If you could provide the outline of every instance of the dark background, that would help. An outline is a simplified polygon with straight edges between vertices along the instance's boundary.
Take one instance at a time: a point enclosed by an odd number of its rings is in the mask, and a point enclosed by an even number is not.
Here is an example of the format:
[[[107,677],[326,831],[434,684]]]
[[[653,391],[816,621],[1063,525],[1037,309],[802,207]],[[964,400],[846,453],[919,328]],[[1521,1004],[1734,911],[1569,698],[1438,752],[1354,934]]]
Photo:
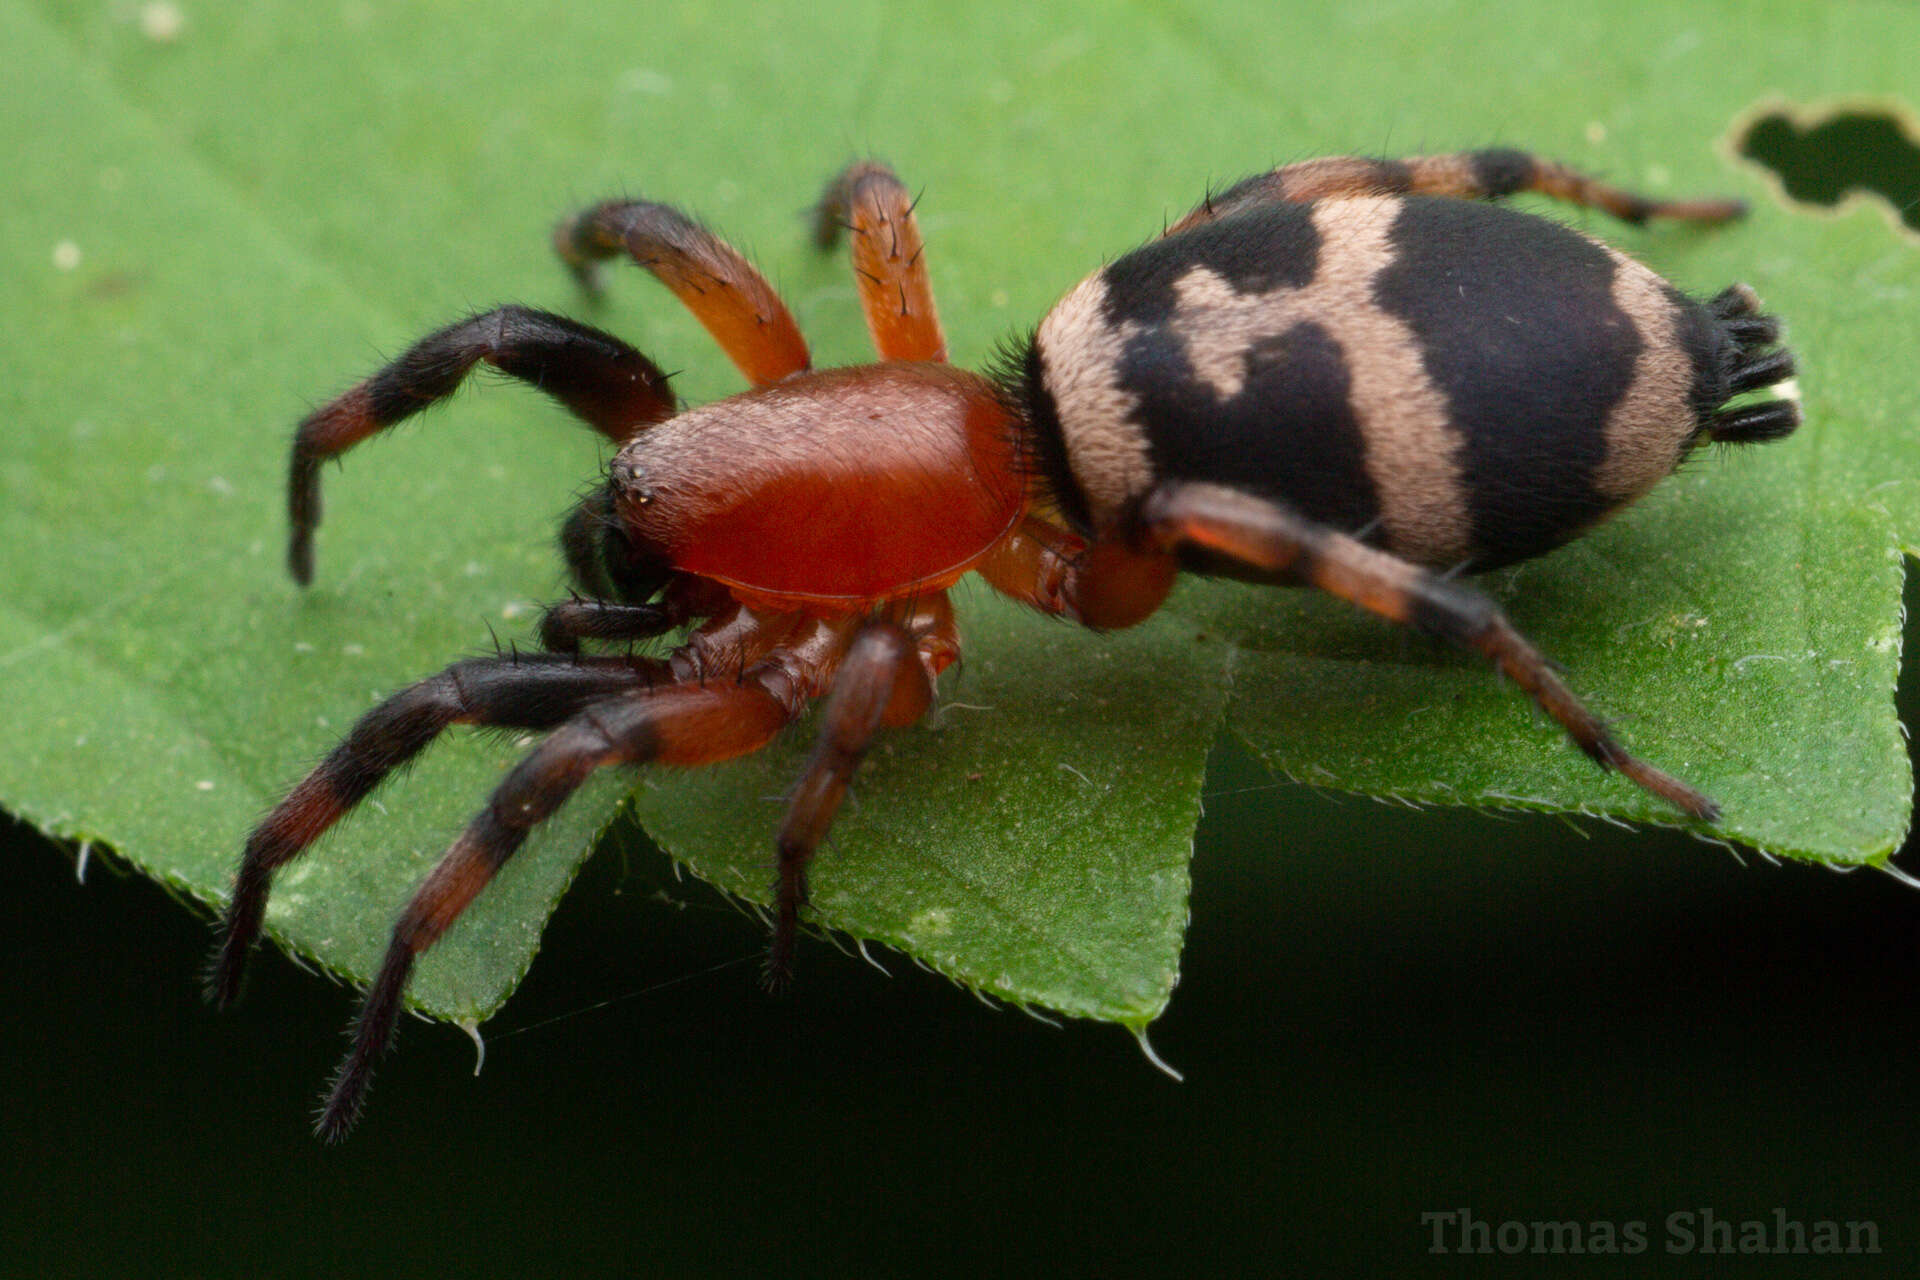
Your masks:
[[[813,942],[794,993],[774,1000],[755,986],[762,930],[627,832],[596,857],[562,906],[524,990],[492,1025],[484,1074],[458,1030],[410,1022],[377,1083],[366,1122],[342,1148],[320,1147],[305,1129],[354,1000],[277,957],[261,964],[241,1009],[218,1017],[198,1001],[195,978],[211,934],[203,914],[102,858],[78,886],[71,853],[16,825],[0,825],[9,882],[0,937],[9,1004],[0,1107],[11,1157],[0,1166],[0,1272],[10,1275],[187,1275],[1006,1274],[1048,1265],[1072,1274],[1540,1272],[1549,1268],[1651,1274],[1914,1275],[1919,1236],[1912,1053],[1920,1029],[1919,894],[1881,873],[1772,865],[1671,833],[1400,809],[1273,784],[1237,749],[1221,747],[1209,777],[1183,982],[1152,1040],[1187,1082],[1168,1081],[1114,1027],[1049,1025],[981,1003],[894,955],[891,977]],[[1421,1213],[1466,1208],[1479,1220],[1645,1221],[1650,1250],[1636,1259],[1431,1256]],[[1665,1255],[1669,1212],[1769,1220],[1775,1206],[1796,1218],[1874,1221],[1880,1257],[1747,1259]]]
[[[211,934],[203,914],[99,857],[82,887],[64,849],[0,818],[0,970],[7,982],[0,1066],[0,1275],[331,1277],[757,1274],[1234,1274],[1920,1275],[1913,1048],[1920,1040],[1919,894],[1882,874],[1771,866],[1675,834],[1405,810],[1272,785],[1229,748],[1217,759],[1198,851],[1185,979],[1153,1042],[1188,1078],[1172,1084],[1111,1026],[1050,1026],[988,1007],[896,957],[891,979],[816,942],[790,997],[767,999],[752,981],[762,930],[630,837],[592,862],[557,915],[524,990],[492,1025],[484,1075],[459,1031],[409,1023],[349,1144],[321,1148],[306,1128],[354,1003],[351,992],[264,958],[242,1008],[214,1016],[195,982]],[[738,173],[745,200],[804,199],[769,171],[824,149],[882,146],[924,174],[981,130],[985,156],[1016,163],[994,188],[954,159],[934,193],[956,241],[1095,183],[1035,180],[1012,130],[1055,129],[1035,155],[1153,174],[1187,153],[1226,167],[1261,156],[1245,104],[1269,96],[1287,149],[1302,139],[1392,151],[1497,138],[1561,148],[1595,109],[1617,124],[1629,166],[1657,158],[1662,133],[1703,142],[1735,106],[1774,89],[1802,100],[1901,84],[1847,47],[1888,9],[1831,4],[1801,24],[1770,7],[1639,5],[1585,11],[1592,46],[1560,48],[1546,5],[1487,21],[1458,5],[1359,4],[1244,21],[1197,6],[1131,6],[1083,77],[1055,73],[1050,110],[941,112],[967,95],[913,88],[993,67],[1022,94],[1044,79],[1014,43],[1053,18],[1037,5],[982,21],[952,4],[854,29],[824,48],[865,78],[837,94],[838,63],[781,62],[771,85],[804,89],[784,118],[699,98],[657,139],[650,111],[602,101],[624,67],[657,61],[687,86],[742,73],[726,46],[787,55],[777,31],[691,22],[691,6],[632,6],[623,25],[551,6],[419,7],[370,37],[347,29],[373,5],[302,5],[237,28],[190,5],[188,39],[161,47],[139,35],[122,3],[37,5],[85,74],[127,98],[174,165],[198,151],[312,256],[299,264],[367,281],[378,235],[421,245],[423,268],[315,319],[357,331],[499,290],[504,273],[552,269],[512,227],[543,227],[555,183],[600,195],[582,140],[605,138],[606,172],[706,192],[712,173]],[[1874,1220],[1885,1252],[1874,1259],[1666,1257],[1659,1223],[1674,1211],[1763,1219],[1778,1205],[1794,1217]],[[1654,1251],[1630,1260],[1431,1256],[1420,1214],[1467,1207],[1481,1220],[1648,1221]],[[1872,277],[1848,270],[1825,313],[1885,332]],[[972,261],[1058,274],[1091,266],[974,241]],[[438,242],[478,243],[514,250],[467,273]],[[182,351],[163,404],[219,350]],[[273,185],[311,170],[317,218]],[[82,353],[86,377],[114,377],[112,348]],[[72,186],[72,161],[11,179]],[[346,115],[275,110],[340,94]],[[120,477],[106,465],[90,515],[108,511]],[[1074,153],[1073,129],[1125,144]],[[14,722],[8,751],[31,751],[35,725]],[[1121,192],[1153,211],[1178,188]],[[1219,65],[1201,85],[1155,83]],[[1570,750],[1542,723],[1542,752]],[[1276,31],[1322,38],[1285,49]]]

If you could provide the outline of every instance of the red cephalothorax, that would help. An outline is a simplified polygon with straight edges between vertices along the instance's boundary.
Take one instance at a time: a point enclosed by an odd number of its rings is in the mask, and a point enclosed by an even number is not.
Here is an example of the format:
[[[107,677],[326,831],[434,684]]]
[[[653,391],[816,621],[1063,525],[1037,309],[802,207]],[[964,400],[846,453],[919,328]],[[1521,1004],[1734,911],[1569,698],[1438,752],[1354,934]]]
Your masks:
[[[358,1116],[374,1063],[389,1045],[415,957],[440,937],[525,839],[595,770],[610,763],[700,765],[760,750],[817,697],[829,694],[812,755],[779,829],[769,981],[788,977],[811,861],[876,731],[920,719],[960,644],[946,590],[970,570],[1016,601],[1099,629],[1132,625],[1156,611],[1182,568],[1313,588],[1484,654],[1592,756],[1701,821],[1717,813],[1705,795],[1625,752],[1487,597],[1432,570],[1508,563],[1550,549],[1632,501],[1702,443],[1775,440],[1798,425],[1791,400],[1727,401],[1791,375],[1776,323],[1741,285],[1699,304],[1613,249],[1553,222],[1468,202],[1531,190],[1641,221],[1653,215],[1715,223],[1738,215],[1736,201],[1652,202],[1517,151],[1487,151],[1401,160],[1325,159],[1274,169],[1205,201],[1158,240],[1114,261],[1071,290],[991,377],[949,367],[911,200],[885,164],[858,162],[826,187],[816,229],[823,248],[850,231],[859,294],[879,363],[819,371],[781,298],[735,249],[668,205],[616,200],[561,222],[555,247],[589,289],[599,260],[624,254],[653,273],[699,318],[754,389],[681,412],[659,367],[617,337],[550,313],[504,306],[439,330],[299,424],[289,466],[290,570],[311,579],[321,463],[452,393],[480,362],[539,388],[618,446],[606,475],[563,525],[561,549],[580,595],[545,612],[539,653],[459,662],[376,706],[248,837],[210,986],[222,1005],[236,996],[275,872],[454,723],[545,731],[427,877],[401,915],[318,1124],[323,1137],[342,1137]],[[633,642],[681,633],[664,657],[634,655]]]
[[[1007,537],[1026,507],[1013,422],[992,382],[943,364],[894,362],[795,374],[782,382],[683,413],[637,435],[622,448],[609,466],[617,512],[628,533],[686,572],[727,585],[738,598],[764,606],[844,611],[945,589]]]

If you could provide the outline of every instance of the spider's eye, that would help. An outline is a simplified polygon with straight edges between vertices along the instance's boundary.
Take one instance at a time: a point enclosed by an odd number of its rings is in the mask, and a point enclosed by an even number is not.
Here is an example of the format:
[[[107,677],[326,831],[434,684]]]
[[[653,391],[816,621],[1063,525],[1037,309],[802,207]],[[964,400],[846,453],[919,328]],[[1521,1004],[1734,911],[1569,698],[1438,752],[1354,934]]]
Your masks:
[[[623,450],[609,466],[608,500],[611,506],[620,495],[635,506],[644,506],[653,502],[657,495],[648,482],[647,470],[632,457],[630,450]]]

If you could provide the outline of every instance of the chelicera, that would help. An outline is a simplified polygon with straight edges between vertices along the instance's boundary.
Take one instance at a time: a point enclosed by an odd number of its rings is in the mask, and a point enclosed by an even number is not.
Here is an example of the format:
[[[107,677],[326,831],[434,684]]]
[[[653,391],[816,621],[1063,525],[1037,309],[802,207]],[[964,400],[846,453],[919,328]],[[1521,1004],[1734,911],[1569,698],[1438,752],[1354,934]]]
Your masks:
[[[812,859],[878,729],[917,721],[961,648],[947,589],[968,572],[1031,607],[1099,629],[1131,626],[1156,611],[1181,569],[1312,587],[1481,653],[1556,720],[1580,749],[1698,821],[1717,816],[1705,794],[1627,753],[1487,597],[1451,576],[1543,554],[1640,496],[1703,443],[1772,441],[1798,426],[1790,399],[1733,400],[1788,378],[1793,362],[1745,286],[1697,303],[1618,250],[1553,221],[1477,201],[1531,190],[1638,222],[1657,217],[1716,224],[1741,214],[1739,201],[1650,201],[1524,153],[1500,150],[1386,161],[1340,157],[1287,165],[1212,196],[1153,241],[1086,277],[985,375],[949,367],[909,192],[884,164],[859,162],[831,181],[819,206],[819,242],[829,248],[845,229],[878,363],[819,371],[780,297],[734,248],[666,204],[599,203],[558,225],[557,251],[589,289],[601,260],[625,254],[658,277],[698,318],[754,387],[722,401],[682,411],[659,367],[615,336],[553,314],[509,305],[442,328],[299,423],[290,456],[291,572],[310,580],[320,464],[447,396],[482,362],[545,391],[617,446],[604,477],[564,523],[560,546],[580,595],[545,612],[539,653],[464,660],[382,702],[263,819],[246,843],[210,985],[219,1004],[236,996],[274,874],[451,724],[544,730],[401,912],[317,1127],[337,1139],[356,1121],[375,1061],[389,1046],[411,969],[522,843],[595,769],[614,764],[698,765],[758,751],[823,694],[816,744],[779,827],[769,979],[788,977]],[[666,656],[639,656],[628,645],[685,630]]]

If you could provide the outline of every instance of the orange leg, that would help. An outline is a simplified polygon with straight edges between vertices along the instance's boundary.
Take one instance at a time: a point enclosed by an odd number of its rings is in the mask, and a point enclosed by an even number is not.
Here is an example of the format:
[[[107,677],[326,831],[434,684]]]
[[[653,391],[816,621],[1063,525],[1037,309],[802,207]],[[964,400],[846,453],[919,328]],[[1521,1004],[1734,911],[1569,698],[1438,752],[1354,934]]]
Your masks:
[[[1715,223],[1743,216],[1747,205],[1737,199],[1654,200],[1610,185],[1556,162],[1515,150],[1493,149],[1392,160],[1355,157],[1327,157],[1288,165],[1248,179],[1207,200],[1170,228],[1168,235],[1268,201],[1303,202],[1326,198],[1420,194],[1476,199],[1499,198],[1527,190],[1583,206],[1599,208],[1628,223],[1639,224],[1653,217]]]
[[[553,233],[556,249],[586,289],[599,292],[597,262],[624,252],[666,285],[696,317],[746,377],[757,386],[766,386],[810,366],[808,346],[784,303],[763,276],[732,246],[670,205],[647,202],[608,201],[563,220]]]
[[[1556,675],[1547,660],[1515,630],[1495,604],[1483,595],[1302,517],[1271,501],[1214,484],[1167,484],[1149,495],[1140,512],[1140,540],[1149,548],[1171,552],[1186,546],[1227,556],[1275,581],[1311,585],[1389,620],[1418,628],[1483,654],[1552,716],[1587,755],[1695,818],[1711,821],[1719,815],[1715,803],[1693,788],[1628,754]]]
[[[863,309],[875,348],[883,360],[947,361],[947,349],[937,314],[924,257],[924,245],[914,215],[915,202],[888,165],[872,160],[854,163],[828,183],[817,208],[816,241],[823,251],[836,245],[842,228],[852,233],[852,264],[857,278]]]
[[[975,568],[996,590],[1025,604],[1102,631],[1137,625],[1157,610],[1170,591],[1179,568],[1172,554],[1139,550],[1120,543],[1097,543],[1089,547],[1078,537],[1030,515]]]
[[[934,688],[912,641],[902,628],[881,621],[862,629],[838,668],[813,753],[794,792],[777,841],[779,873],[775,888],[775,923],[765,976],[770,986],[782,986],[791,976],[799,910],[808,900],[806,869],[830,826],[876,731],[883,725],[898,727],[919,720],[931,703]]]

